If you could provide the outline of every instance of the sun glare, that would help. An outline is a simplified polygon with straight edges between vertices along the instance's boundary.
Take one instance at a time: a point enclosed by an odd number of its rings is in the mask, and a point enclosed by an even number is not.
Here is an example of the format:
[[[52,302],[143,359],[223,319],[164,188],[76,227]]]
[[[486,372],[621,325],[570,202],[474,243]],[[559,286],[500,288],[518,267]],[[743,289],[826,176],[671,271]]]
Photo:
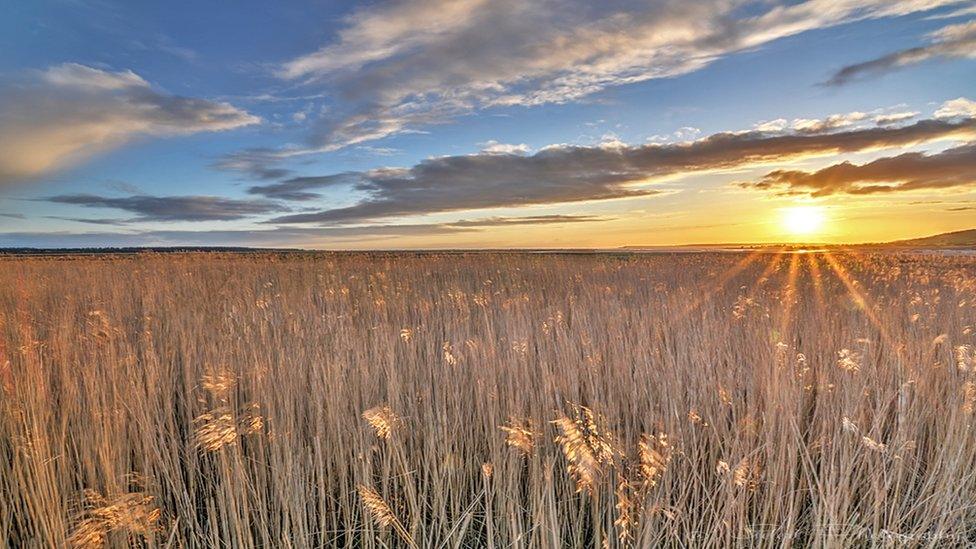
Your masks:
[[[822,208],[814,206],[795,206],[783,210],[782,221],[784,228],[791,234],[798,236],[808,236],[816,234],[821,230],[825,220],[825,215]]]

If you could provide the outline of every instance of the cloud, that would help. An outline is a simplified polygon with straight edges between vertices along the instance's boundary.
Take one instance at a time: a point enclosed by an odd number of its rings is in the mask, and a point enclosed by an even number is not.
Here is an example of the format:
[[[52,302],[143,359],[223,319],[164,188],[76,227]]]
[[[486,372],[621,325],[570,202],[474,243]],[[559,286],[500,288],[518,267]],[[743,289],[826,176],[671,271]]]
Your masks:
[[[601,216],[584,215],[551,214],[553,215],[546,215],[515,217],[492,217],[480,219],[468,220],[462,220],[445,224],[450,227],[488,227],[555,224],[570,223],[580,223],[599,222],[612,220],[613,218]]]
[[[835,73],[825,84],[832,86],[837,86],[868,77],[882,75],[902,68],[938,58],[976,58],[976,20],[945,27],[929,35],[933,43],[926,46],[915,47],[894,52],[878,58],[844,67]]]
[[[783,118],[780,118],[772,120],[759,122],[753,126],[756,131],[774,133],[786,130],[789,126],[789,122]]]
[[[284,157],[281,152],[269,149],[249,149],[224,155],[211,166],[221,170],[238,172],[252,179],[261,180],[270,180],[279,179],[290,174],[291,170],[276,166]]]
[[[932,20],[947,19],[967,16],[976,15],[976,4],[967,6],[963,6],[946,13],[932,15],[926,18]]]
[[[855,111],[848,113],[830,115],[823,119],[795,119],[792,124],[792,128],[799,133],[820,133],[839,129],[849,127],[868,118],[868,114],[863,112]]]
[[[761,46],[779,38],[863,19],[897,16],[958,3],[954,0],[867,0],[856,2],[813,0],[797,3],[752,2],[661,0],[642,2],[593,3],[580,0],[547,0],[536,2],[513,0],[410,0],[367,5],[349,16],[334,42],[284,63],[279,72],[281,78],[333,90],[341,103],[338,110],[318,122],[307,152],[329,150],[445,122],[479,109],[504,106],[528,106],[578,101],[610,87],[690,73],[732,53]]]
[[[944,102],[939,109],[935,111],[934,116],[940,119],[965,118],[976,118],[976,101],[962,97]]]
[[[356,146],[356,150],[358,150],[372,155],[381,156],[390,156],[402,153],[403,151],[399,149],[388,147],[379,147],[366,145]]]
[[[653,135],[646,140],[650,142],[663,143],[678,141],[690,141],[698,137],[703,132],[698,128],[686,126],[680,128],[669,134],[663,135],[657,134]],[[603,136],[604,141],[622,142],[612,132]],[[762,123],[757,125],[755,129],[762,131],[769,131],[769,126],[764,125],[768,123]],[[767,124],[773,124],[777,121],[773,121]],[[763,125],[763,128],[758,127]]]
[[[241,246],[264,247],[317,247],[344,242],[397,237],[451,235],[475,230],[428,224],[411,225],[385,225],[361,227],[315,228],[279,228],[264,230],[183,231],[89,232],[12,232],[0,233],[0,247],[78,248],[101,247],[184,246]]]
[[[481,152],[489,154],[526,154],[532,150],[528,145],[523,143],[519,144],[514,144],[500,143],[494,140],[490,140],[480,144],[482,147]]]
[[[756,131],[719,133],[691,142],[664,144],[629,145],[617,143],[607,146],[549,146],[531,155],[480,154],[429,158],[409,168],[392,168],[295,179],[269,186],[252,188],[252,192],[278,198],[288,197],[303,200],[315,197],[308,189],[335,185],[347,187],[366,198],[351,206],[287,215],[271,219],[271,223],[303,223],[332,224],[357,223],[386,218],[477,209],[578,202],[650,196],[663,191],[642,187],[660,178],[706,170],[719,170],[787,160],[802,156],[825,155],[909,145],[947,138],[970,138],[976,135],[976,119],[953,120],[922,120],[910,125],[860,128],[826,133],[799,132],[770,134]]]
[[[475,209],[625,198],[658,194],[657,190],[626,188],[623,183],[634,178],[601,170],[603,152],[594,149],[594,165],[588,166],[585,158],[576,158],[554,150],[541,152],[531,157],[487,154],[428,159],[409,169],[385,169],[359,173],[352,189],[367,194],[368,198],[352,206],[319,212],[295,214],[274,218],[271,223],[321,223],[325,224],[354,223],[384,218]],[[581,156],[586,157],[588,150],[578,150]]]
[[[907,202],[908,205],[938,205],[953,204],[972,203],[976,201],[970,200],[915,200]]]
[[[778,170],[768,173],[760,181],[740,183],[743,188],[775,191],[781,194],[802,194],[818,197],[837,194],[859,195],[924,190],[944,189],[976,185],[976,143],[969,143],[932,154],[913,152],[882,158],[860,165],[847,162],[832,165],[814,172],[791,170]]]
[[[109,197],[86,194],[75,194],[48,197],[44,200],[55,203],[75,205],[92,208],[101,208],[116,209],[136,214],[137,218],[130,220],[113,220],[117,222],[146,221],[213,221],[234,220],[256,215],[286,211],[280,204],[265,200],[240,200],[211,196],[157,196],[139,195],[124,197]],[[83,220],[87,222],[102,222],[99,220]]]
[[[311,190],[332,187],[353,185],[359,180],[360,176],[357,172],[349,172],[323,176],[307,176],[295,177],[276,183],[265,185],[253,186],[248,189],[248,193],[262,195],[268,198],[297,201],[304,201],[311,200],[321,197],[318,193],[311,192]]]
[[[26,79],[3,82],[0,91],[0,185],[35,178],[84,160],[98,153],[113,149],[141,136],[172,136],[233,129],[259,122],[258,118],[229,104],[167,94],[156,89],[132,71],[113,72],[71,63],[33,73]]]
[[[838,113],[829,115],[823,118],[797,118],[790,121],[782,118],[761,122],[753,126],[754,130],[775,133],[790,129],[798,133],[816,134],[865,125],[869,121],[881,126],[899,124],[907,121],[918,116],[919,112],[893,111],[896,107],[873,110],[869,112],[854,111],[846,113]]]
[[[81,223],[99,225],[124,225],[130,223],[132,220],[110,218],[85,218],[73,217],[51,216],[45,216],[46,218]]]
[[[293,174],[292,170],[281,167],[281,163],[293,158],[334,149],[328,147],[320,149],[313,149],[289,146],[281,149],[255,148],[239,151],[225,155],[212,164],[212,167],[222,170],[238,172],[251,179],[258,180],[272,180],[279,179]],[[364,153],[377,156],[391,156],[403,152],[398,149],[387,147],[377,147],[366,145],[360,145],[355,148]]]
[[[362,226],[313,228],[280,227],[264,230],[186,231],[153,231],[72,233],[60,232],[0,232],[0,247],[108,247],[165,246],[250,246],[273,247],[319,247],[361,241],[417,236],[428,237],[482,232],[492,227],[605,221],[611,218],[581,215],[542,215],[523,217],[500,217],[431,224],[389,224]]]
[[[873,121],[878,125],[883,126],[895,124],[899,124],[917,117],[920,113],[916,111],[902,111],[898,112],[893,112],[878,114],[874,116]]]

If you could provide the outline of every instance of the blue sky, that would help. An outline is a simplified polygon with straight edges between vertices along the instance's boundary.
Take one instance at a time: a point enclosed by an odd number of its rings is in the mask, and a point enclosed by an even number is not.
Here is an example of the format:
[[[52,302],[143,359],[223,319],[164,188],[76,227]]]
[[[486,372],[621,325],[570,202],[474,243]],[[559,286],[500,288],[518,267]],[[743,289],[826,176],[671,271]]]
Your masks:
[[[70,0],[14,3],[0,22],[0,246],[242,245],[338,248],[610,246],[809,239],[850,243],[969,228],[972,194],[976,2],[944,0],[754,2],[734,0],[583,3],[566,0],[519,2],[454,1],[165,3]],[[781,217],[801,205],[828,219],[815,235],[785,235]]]

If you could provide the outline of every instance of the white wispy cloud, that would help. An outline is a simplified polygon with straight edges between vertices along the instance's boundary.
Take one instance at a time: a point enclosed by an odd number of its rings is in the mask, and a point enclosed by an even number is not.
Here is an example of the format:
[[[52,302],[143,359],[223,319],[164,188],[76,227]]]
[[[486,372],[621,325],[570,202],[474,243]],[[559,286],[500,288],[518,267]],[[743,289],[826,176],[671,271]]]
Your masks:
[[[172,95],[156,89],[133,71],[111,71],[70,63],[33,73],[27,77],[0,83],[0,184],[35,178],[89,158],[142,136],[171,136],[232,129],[258,123],[261,119],[227,103]]]
[[[701,68],[726,55],[798,33],[864,19],[903,15],[955,4],[957,0],[810,0],[799,3],[787,2],[654,0],[646,2],[595,3],[572,0],[543,0],[535,3],[512,0],[411,0],[364,7],[348,17],[336,39],[322,48],[284,63],[278,74],[283,78],[334,89],[345,108],[318,122],[309,151],[329,150],[447,121],[474,110],[507,105],[535,105],[576,101],[613,86],[687,73]]]
[[[976,117],[976,102],[967,98],[962,97],[944,102],[934,113],[936,118],[953,118],[962,117],[969,118]]]
[[[874,115],[873,120],[877,125],[885,125],[901,123],[914,118],[921,114],[917,111],[896,111],[892,112],[886,112]]]
[[[502,143],[494,140],[490,140],[479,145],[482,147],[481,152],[489,154],[526,154],[532,150],[528,145],[523,143],[518,144]]]
[[[783,118],[759,122],[753,126],[754,130],[775,133],[789,130],[801,133],[819,133],[856,127],[865,127],[871,124],[882,126],[903,123],[917,117],[920,113],[916,111],[908,111],[902,106],[875,109],[868,112],[856,111],[831,114],[821,118],[796,118],[791,121]]]

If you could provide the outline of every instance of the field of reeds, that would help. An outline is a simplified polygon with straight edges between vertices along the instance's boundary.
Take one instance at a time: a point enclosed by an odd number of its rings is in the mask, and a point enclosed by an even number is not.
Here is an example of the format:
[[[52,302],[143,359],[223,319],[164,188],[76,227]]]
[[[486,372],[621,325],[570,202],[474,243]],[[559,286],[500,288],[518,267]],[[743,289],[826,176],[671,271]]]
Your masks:
[[[0,547],[554,547],[957,546],[976,542],[976,257],[927,254],[763,253],[590,254],[306,254],[284,255],[144,254],[134,256],[0,259]]]

